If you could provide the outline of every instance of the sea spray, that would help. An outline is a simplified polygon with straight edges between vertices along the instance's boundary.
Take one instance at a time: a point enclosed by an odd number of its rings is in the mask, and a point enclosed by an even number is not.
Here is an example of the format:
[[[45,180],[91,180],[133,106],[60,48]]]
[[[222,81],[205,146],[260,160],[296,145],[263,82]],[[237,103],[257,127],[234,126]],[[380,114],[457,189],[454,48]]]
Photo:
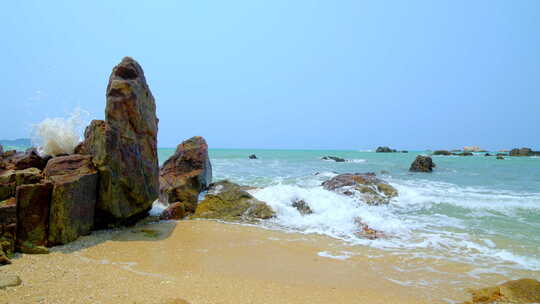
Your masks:
[[[38,145],[39,154],[55,156],[62,154],[69,154],[73,153],[76,146],[81,140],[81,136],[83,131],[83,127],[87,124],[89,113],[77,107],[67,118],[60,117],[54,118],[46,118],[41,122],[33,126],[33,142]]]

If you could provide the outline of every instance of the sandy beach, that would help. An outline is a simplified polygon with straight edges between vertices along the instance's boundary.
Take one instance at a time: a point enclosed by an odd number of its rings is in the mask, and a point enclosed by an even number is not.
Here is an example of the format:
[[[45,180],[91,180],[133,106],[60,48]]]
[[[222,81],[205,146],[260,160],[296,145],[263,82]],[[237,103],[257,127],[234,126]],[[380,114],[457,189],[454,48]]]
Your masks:
[[[95,232],[68,245],[55,247],[49,255],[19,255],[12,264],[1,268],[0,274],[17,274],[24,281],[21,285],[0,291],[0,303],[233,303],[445,303],[467,299],[465,287],[474,285],[473,279],[463,279],[463,274],[472,269],[470,265],[425,259],[413,260],[366,247],[348,246],[336,240],[321,236],[296,234],[268,230],[257,227],[199,220],[145,224],[121,230]],[[498,276],[488,276],[475,284],[487,285],[506,279]]]

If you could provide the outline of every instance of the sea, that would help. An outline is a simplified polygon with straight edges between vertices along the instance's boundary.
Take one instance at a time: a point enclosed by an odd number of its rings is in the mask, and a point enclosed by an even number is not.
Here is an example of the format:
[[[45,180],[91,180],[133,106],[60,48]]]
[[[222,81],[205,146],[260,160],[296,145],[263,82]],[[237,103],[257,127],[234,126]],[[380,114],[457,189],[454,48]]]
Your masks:
[[[511,277],[515,270],[527,271],[528,275],[540,280],[540,157],[506,157],[503,161],[477,152],[472,156],[433,156],[436,167],[432,173],[409,173],[409,166],[418,154],[429,155],[429,151],[410,151],[406,153],[378,153],[369,151],[315,150],[263,150],[211,149],[209,152],[213,170],[213,181],[227,180],[243,185],[255,186],[259,189],[250,191],[256,198],[265,202],[275,210],[276,217],[259,223],[266,228],[308,234],[318,234],[341,240],[351,246],[366,246],[412,257],[441,259],[476,265],[475,272],[499,273]],[[373,172],[398,190],[399,195],[387,205],[369,206],[357,199],[324,190],[320,183],[342,173],[359,173]],[[370,227],[384,233],[385,237],[372,240],[361,237],[354,233],[358,231],[357,218]],[[296,199],[304,200],[312,210],[313,214],[301,215],[290,203]],[[161,163],[174,153],[174,149],[159,149],[159,158]],[[325,161],[320,158],[328,155],[346,158],[346,162]],[[255,154],[258,159],[248,159],[249,154]]]

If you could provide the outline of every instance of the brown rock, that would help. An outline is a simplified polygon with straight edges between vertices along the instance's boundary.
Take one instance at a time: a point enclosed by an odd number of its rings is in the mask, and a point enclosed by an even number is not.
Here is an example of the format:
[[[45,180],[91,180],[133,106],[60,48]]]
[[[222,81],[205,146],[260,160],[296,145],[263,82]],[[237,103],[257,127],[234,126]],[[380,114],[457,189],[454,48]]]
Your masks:
[[[517,148],[512,149],[509,153],[510,156],[529,156],[533,155],[532,149],[524,147],[519,149]]]
[[[356,174],[347,173],[338,175],[329,180],[322,183],[323,188],[327,190],[333,191],[350,196],[356,195],[364,202],[370,205],[377,205],[389,203],[390,199],[399,195],[396,189],[384,181],[376,177],[375,173],[369,173],[354,173]]]
[[[432,172],[433,168],[435,165],[433,162],[431,157],[427,156],[418,155],[411,165],[409,171],[414,172]]]
[[[183,202],[187,211],[192,213],[196,209],[199,194],[210,185],[212,178],[212,169],[208,154],[208,146],[203,137],[195,136],[181,143],[177,148],[174,154],[165,162],[160,170],[160,200],[166,203],[170,203],[179,201]]]
[[[522,303],[540,303],[540,282],[533,279],[522,279],[516,280],[508,281],[500,285],[480,289],[471,291],[472,295],[472,302],[464,302],[467,303]]]
[[[54,185],[51,202],[50,211],[48,241],[48,245],[52,245],[65,244],[75,240],[82,235],[86,235],[90,233],[94,225],[95,208],[97,199],[98,183],[98,175],[97,171],[92,163],[92,158],[88,155],[68,155],[70,156],[56,157],[49,161],[44,171],[44,175],[52,181]]]
[[[16,202],[15,198],[10,198],[10,199],[0,202],[0,265],[10,264],[10,262],[8,257],[15,252],[15,248],[16,222]]]
[[[184,203],[181,202],[177,202],[172,204],[161,213],[160,218],[162,220],[179,220],[185,217],[186,213]]]
[[[47,239],[51,197],[53,186],[51,182],[43,182],[45,183],[18,186],[16,191],[17,209],[16,207],[17,219],[17,230],[16,237],[17,247],[45,246],[47,243]]]
[[[112,71],[107,88],[107,103],[105,115],[106,121],[94,121],[87,128],[85,132],[85,142],[76,150],[80,153],[92,155],[94,164],[100,173],[99,194],[96,210],[96,225],[103,226],[125,224],[129,224],[141,216],[145,216],[158,196],[159,190],[159,169],[157,155],[157,126],[158,122],[154,99],[146,82],[143,70],[137,62],[131,58],[126,57]]]

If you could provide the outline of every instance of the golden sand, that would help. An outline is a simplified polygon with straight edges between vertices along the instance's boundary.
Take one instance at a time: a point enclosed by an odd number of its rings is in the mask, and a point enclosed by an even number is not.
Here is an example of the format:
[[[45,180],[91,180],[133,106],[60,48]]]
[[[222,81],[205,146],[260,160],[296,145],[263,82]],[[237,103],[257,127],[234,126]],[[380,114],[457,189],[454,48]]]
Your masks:
[[[55,247],[49,255],[20,255],[12,264],[0,268],[0,274],[17,274],[23,280],[22,285],[0,290],[0,303],[258,303],[448,303],[447,299],[462,301],[468,298],[464,288],[494,284],[507,278],[493,274],[482,279],[482,284],[464,274],[472,270],[473,266],[428,259],[413,258],[359,246],[348,246],[340,241],[321,236],[288,233],[247,226],[199,220],[148,224],[122,230],[96,232],[65,246]],[[341,260],[320,255],[343,256]]]

